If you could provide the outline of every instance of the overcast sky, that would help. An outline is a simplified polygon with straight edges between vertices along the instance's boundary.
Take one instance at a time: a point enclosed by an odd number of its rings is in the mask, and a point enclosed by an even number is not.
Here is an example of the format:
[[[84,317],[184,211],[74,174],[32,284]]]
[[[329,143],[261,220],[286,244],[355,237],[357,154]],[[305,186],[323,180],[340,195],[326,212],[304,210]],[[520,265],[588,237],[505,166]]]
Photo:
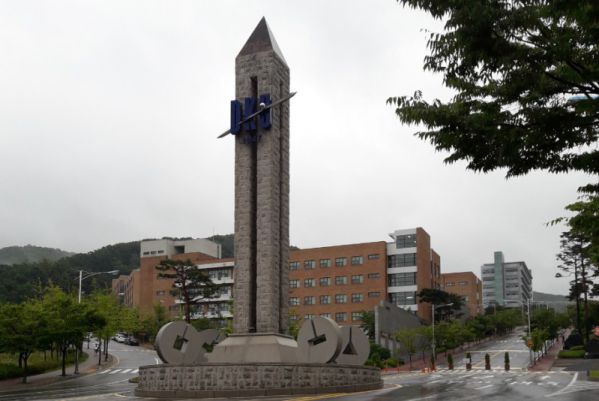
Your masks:
[[[291,101],[291,243],[302,248],[384,240],[396,229],[422,226],[431,236],[432,245],[442,257],[442,272],[473,270],[479,276],[481,264],[491,262],[494,250],[503,250],[507,261],[525,261],[533,273],[533,288],[539,292],[566,293],[567,281],[554,278],[561,227],[546,228],[545,223],[564,214],[563,206],[576,200],[576,187],[591,181],[583,174],[551,175],[541,172],[506,181],[503,171],[480,175],[466,170],[464,163],[444,165],[445,155],[412,135],[416,128],[402,125],[386,102],[388,96],[407,95],[421,88],[426,98],[448,99],[452,94],[442,86],[442,77],[422,71],[428,31],[441,31],[442,24],[423,13],[403,8],[391,0],[351,1],[141,1],[0,1],[0,247],[31,244],[84,253],[112,243],[167,236],[203,237],[234,232],[234,146],[231,138],[215,139],[229,125],[229,102],[234,96],[234,59],[262,16],[266,17],[291,70],[291,88],[299,93]]]

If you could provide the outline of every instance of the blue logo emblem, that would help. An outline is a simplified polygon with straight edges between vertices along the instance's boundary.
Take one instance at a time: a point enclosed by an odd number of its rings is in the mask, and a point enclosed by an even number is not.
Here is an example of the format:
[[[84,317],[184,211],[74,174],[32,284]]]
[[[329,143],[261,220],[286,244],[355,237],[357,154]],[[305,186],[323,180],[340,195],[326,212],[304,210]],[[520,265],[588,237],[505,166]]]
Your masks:
[[[272,100],[269,94],[261,94],[257,100],[254,96],[245,98],[243,103],[237,100],[231,100],[231,118],[230,133],[236,135],[243,133],[250,134],[244,137],[244,142],[247,143],[257,142],[259,139],[259,135],[257,135],[257,125],[264,130],[269,130],[272,126],[270,105],[272,104]]]

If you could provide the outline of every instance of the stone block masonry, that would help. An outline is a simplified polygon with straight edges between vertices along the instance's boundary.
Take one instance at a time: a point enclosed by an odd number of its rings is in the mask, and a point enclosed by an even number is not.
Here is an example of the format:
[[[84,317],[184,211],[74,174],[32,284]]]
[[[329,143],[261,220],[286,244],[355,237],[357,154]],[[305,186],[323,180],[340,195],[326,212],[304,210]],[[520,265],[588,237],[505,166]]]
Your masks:
[[[175,397],[196,398],[231,397],[288,394],[309,394],[339,392],[351,392],[377,389],[382,387],[379,369],[374,367],[316,364],[210,364],[198,366],[174,365],[146,366],[140,369],[140,387],[135,392],[137,396],[167,398]]]
[[[288,293],[282,290],[288,288],[289,210],[289,103],[285,102],[271,110],[272,126],[268,131],[258,126],[259,141],[255,143],[245,143],[243,132],[235,138],[235,253],[236,257],[235,282],[235,300],[234,331],[239,334],[256,332],[261,333],[287,333]],[[289,94],[289,70],[283,59],[272,47],[265,48],[254,47],[255,53],[242,50],[236,59],[236,99],[242,102],[247,97],[256,97],[262,94],[269,94],[274,101]],[[247,43],[255,41],[254,33]]]

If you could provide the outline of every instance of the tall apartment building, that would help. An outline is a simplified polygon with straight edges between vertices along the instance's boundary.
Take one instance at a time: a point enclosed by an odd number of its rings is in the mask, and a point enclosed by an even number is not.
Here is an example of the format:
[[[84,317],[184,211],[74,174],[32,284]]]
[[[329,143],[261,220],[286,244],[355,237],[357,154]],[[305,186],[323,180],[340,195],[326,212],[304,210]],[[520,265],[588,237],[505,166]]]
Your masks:
[[[449,293],[455,294],[463,297],[468,311],[468,316],[473,317],[482,313],[483,313],[482,292],[482,282],[473,272],[457,272],[455,273],[445,273],[441,274],[441,289]]]
[[[390,234],[394,241],[387,244],[387,290],[389,302],[402,308],[414,311],[422,320],[431,321],[432,308],[430,304],[418,302],[416,293],[425,288],[431,288],[440,289],[441,278],[440,273],[440,257],[431,247],[429,234],[424,229],[418,228],[397,230]]]
[[[500,251],[494,252],[494,262],[482,265],[481,269],[481,273],[483,288],[483,303],[485,307],[494,304],[504,306],[519,306],[526,303],[528,299],[532,300],[532,275],[530,270],[523,261],[515,262],[505,262],[503,253]]]

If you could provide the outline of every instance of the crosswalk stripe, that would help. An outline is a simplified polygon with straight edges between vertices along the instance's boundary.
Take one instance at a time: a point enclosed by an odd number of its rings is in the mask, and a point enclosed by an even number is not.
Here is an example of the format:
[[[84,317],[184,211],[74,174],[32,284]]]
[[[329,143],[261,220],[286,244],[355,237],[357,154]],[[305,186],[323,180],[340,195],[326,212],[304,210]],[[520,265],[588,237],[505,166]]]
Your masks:
[[[136,374],[134,373],[138,373],[139,369],[134,369],[131,373]]]
[[[110,372],[110,369],[106,369],[108,370],[105,370],[101,372],[98,373],[100,374],[104,374]]]
[[[119,372],[121,369],[118,369],[114,370],[108,374],[112,374],[111,375]]]
[[[127,373],[133,369],[125,369],[120,372],[122,373]]]

